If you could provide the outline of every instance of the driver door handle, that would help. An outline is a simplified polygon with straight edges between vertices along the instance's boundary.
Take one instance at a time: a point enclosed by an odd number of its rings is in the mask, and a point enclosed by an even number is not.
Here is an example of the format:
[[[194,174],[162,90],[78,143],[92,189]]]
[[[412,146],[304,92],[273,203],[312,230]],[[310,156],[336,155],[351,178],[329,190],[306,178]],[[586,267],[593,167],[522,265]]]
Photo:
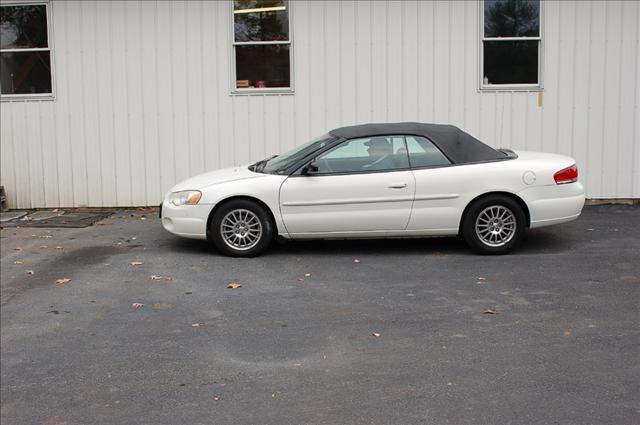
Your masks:
[[[405,188],[407,187],[407,183],[404,183],[401,182],[397,183],[392,183],[388,185],[388,188],[396,189],[400,189]]]

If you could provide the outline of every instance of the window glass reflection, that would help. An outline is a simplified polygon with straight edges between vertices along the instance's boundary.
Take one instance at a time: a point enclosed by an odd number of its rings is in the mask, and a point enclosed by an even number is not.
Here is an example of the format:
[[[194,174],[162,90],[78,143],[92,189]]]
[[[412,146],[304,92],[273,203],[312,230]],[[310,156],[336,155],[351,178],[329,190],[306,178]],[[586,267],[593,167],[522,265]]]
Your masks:
[[[540,10],[540,0],[484,0],[484,37],[539,37]]]
[[[287,44],[278,44],[276,45],[239,45],[235,47],[236,53],[236,88],[283,88],[290,87],[290,57],[289,52],[290,46]]]
[[[246,0],[244,1],[236,1],[234,9],[234,33],[236,42],[261,41],[287,41],[289,38],[288,28],[289,24],[287,6],[285,1],[266,1]]]
[[[535,40],[529,41],[484,41],[484,84],[538,84],[538,46],[539,42]]]
[[[22,94],[51,93],[51,76],[50,55],[48,51],[38,51],[34,52],[19,52],[9,53],[5,52],[0,54],[0,93],[5,94]]]
[[[30,48],[44,48],[48,47],[47,34],[46,5],[21,5],[19,6],[0,6],[0,48],[5,49]]]

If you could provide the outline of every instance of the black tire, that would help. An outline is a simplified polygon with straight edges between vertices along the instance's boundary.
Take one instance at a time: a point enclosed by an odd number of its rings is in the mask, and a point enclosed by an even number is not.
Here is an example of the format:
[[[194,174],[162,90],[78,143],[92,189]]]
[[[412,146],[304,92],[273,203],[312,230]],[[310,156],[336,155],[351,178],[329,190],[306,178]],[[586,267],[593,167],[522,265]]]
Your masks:
[[[477,253],[488,255],[499,255],[508,253],[516,247],[523,237],[526,226],[526,216],[518,202],[504,195],[489,195],[473,202],[467,210],[462,220],[461,228],[463,237],[468,246]],[[495,215],[497,221],[486,220],[490,215]],[[511,230],[510,224],[513,220],[516,228]],[[476,232],[476,224],[481,227]],[[496,216],[506,217],[502,220]],[[509,219],[510,215],[514,220]]]
[[[275,226],[269,213],[264,207],[257,203],[249,200],[233,200],[224,204],[216,210],[210,222],[209,237],[212,242],[218,251],[225,255],[235,257],[254,257],[261,254],[267,249],[274,238],[274,230]],[[242,221],[242,218],[239,219],[239,225],[246,222],[249,222],[249,218],[256,217],[248,225],[253,226],[256,221],[259,222],[260,233],[256,241],[244,247],[238,246],[234,247],[228,239],[233,237],[236,242],[245,237],[236,233],[237,237],[232,236],[228,233],[229,238],[223,236],[222,227],[223,220],[225,220],[225,229],[230,229],[229,226],[228,216],[234,219],[238,217],[249,217]],[[241,226],[241,230],[247,229],[246,232],[248,235],[249,227],[245,223],[245,226]]]

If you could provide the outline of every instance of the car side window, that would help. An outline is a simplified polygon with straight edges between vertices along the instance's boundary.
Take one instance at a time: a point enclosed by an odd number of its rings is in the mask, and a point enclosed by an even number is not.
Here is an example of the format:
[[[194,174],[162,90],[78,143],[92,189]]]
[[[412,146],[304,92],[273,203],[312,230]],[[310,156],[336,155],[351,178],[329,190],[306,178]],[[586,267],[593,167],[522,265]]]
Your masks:
[[[361,173],[366,172],[400,170],[409,168],[408,156],[402,136],[377,136],[348,140],[318,156],[315,160],[318,170],[315,174]]]
[[[448,159],[431,141],[426,138],[418,136],[406,136],[407,149],[411,165],[412,168],[429,167],[449,165],[452,164]]]

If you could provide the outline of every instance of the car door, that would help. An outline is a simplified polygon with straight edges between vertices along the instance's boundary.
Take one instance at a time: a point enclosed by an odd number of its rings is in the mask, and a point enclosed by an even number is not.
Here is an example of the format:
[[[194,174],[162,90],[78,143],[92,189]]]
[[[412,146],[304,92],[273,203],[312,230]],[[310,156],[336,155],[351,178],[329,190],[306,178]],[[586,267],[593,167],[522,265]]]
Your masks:
[[[379,136],[347,140],[314,158],[311,169],[306,173],[295,173],[284,181],[280,190],[280,207],[284,223],[291,237],[305,236],[396,233],[404,230],[408,224],[415,187],[415,180],[409,166],[403,137]]]
[[[464,195],[471,184],[481,176],[476,174],[472,176],[464,170],[475,165],[451,166],[452,162],[427,138],[407,135],[406,140],[410,163],[416,180],[416,191],[410,221],[406,229],[413,233],[438,235],[456,233],[464,206]]]

